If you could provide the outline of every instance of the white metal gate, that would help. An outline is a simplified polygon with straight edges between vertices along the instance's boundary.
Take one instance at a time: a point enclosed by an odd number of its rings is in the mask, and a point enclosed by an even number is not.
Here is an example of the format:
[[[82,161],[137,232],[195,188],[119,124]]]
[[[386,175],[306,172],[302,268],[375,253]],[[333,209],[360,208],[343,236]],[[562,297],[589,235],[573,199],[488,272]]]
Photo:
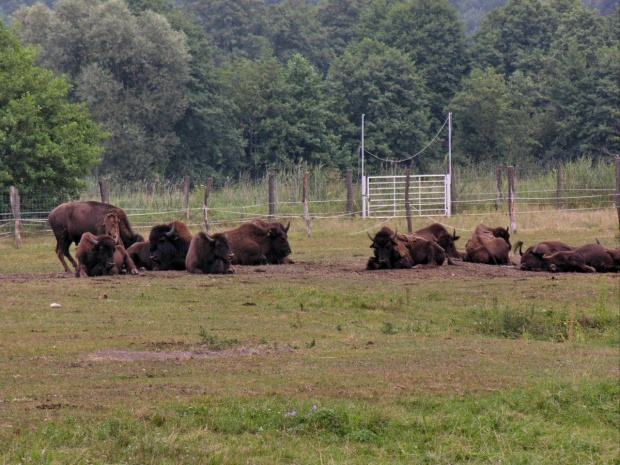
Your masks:
[[[405,196],[406,184],[406,176],[370,176],[363,180],[365,185],[362,193],[363,217],[371,217],[382,218],[406,216]],[[410,175],[409,200],[411,216],[450,216],[450,175]]]

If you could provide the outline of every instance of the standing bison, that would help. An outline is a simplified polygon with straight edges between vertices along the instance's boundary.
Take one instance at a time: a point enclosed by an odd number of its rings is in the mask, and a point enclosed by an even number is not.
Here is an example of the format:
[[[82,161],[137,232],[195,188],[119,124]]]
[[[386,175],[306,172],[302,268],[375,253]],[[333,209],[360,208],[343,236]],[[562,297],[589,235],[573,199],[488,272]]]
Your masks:
[[[185,262],[192,238],[192,236],[186,225],[182,221],[176,220],[170,223],[154,226],[151,231],[149,236],[150,250],[150,259],[154,264],[154,268],[161,270],[185,270],[186,267]]]
[[[428,240],[416,234],[407,235],[399,234],[387,227],[383,227],[374,237],[369,236],[372,242],[371,247],[374,251],[374,256],[369,258],[366,269],[370,270],[387,269],[406,269],[420,265],[439,266],[443,264],[448,257],[442,247],[435,240]]]
[[[234,256],[232,264],[245,265],[258,265],[291,263],[287,258],[291,253],[291,249],[289,244],[287,235],[288,227],[284,227],[279,223],[269,223],[262,220],[255,220],[251,222],[243,224],[234,229],[230,230],[225,233],[229,241]]]
[[[57,240],[56,253],[66,272],[70,271],[64,257],[68,258],[72,265],[77,269],[78,265],[71,255],[69,249],[72,243],[78,244],[84,233],[89,232],[96,236],[104,234],[116,222],[120,239],[126,248],[144,239],[139,235],[133,232],[126,214],[121,208],[108,204],[92,201],[79,201],[61,204],[50,213],[48,220],[51,228]]]
[[[225,234],[215,234],[211,236],[203,232],[198,232],[192,239],[186,258],[186,268],[188,272],[198,274],[219,274],[234,273],[234,269],[230,265],[234,256],[227,238]]]

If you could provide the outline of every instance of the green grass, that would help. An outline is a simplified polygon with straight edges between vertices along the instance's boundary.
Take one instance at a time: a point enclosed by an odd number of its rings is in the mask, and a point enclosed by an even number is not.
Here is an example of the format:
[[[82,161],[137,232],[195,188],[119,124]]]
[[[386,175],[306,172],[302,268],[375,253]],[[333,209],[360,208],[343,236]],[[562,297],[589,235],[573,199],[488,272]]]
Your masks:
[[[303,224],[294,221],[290,234],[295,266],[244,268],[229,276],[193,276],[181,272],[84,279],[63,276],[51,235],[27,235],[19,251],[8,238],[0,241],[0,463],[198,463],[202,464],[401,463],[620,464],[619,383],[620,282],[617,275],[539,274],[472,265],[426,270],[363,272],[370,250],[365,231],[374,223],[358,220],[313,222],[313,237],[307,238]],[[577,245],[599,238],[611,247],[618,227],[615,211],[527,216],[517,237],[529,244],[541,239],[557,237]],[[466,216],[444,220],[463,232],[460,249],[479,218]],[[406,231],[402,221],[389,225]],[[499,214],[492,224],[506,219]]]

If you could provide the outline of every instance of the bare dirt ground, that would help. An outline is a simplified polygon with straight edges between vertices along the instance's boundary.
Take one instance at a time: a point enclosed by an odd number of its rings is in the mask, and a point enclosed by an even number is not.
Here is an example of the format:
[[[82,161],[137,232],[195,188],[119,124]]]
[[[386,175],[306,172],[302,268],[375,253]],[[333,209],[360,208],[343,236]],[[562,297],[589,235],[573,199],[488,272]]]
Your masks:
[[[503,279],[526,280],[536,278],[559,279],[573,279],[581,274],[575,273],[562,273],[530,272],[522,271],[516,266],[497,266],[458,262],[454,265],[445,265],[437,267],[421,266],[408,270],[391,270],[369,271],[365,270],[366,259],[354,258],[348,258],[340,261],[320,262],[309,262],[299,261],[292,265],[244,266],[235,266],[235,276],[264,276],[266,280],[281,278],[292,279],[310,279],[318,277],[324,278],[331,276],[335,279],[346,278],[355,278],[366,279],[372,275],[383,280],[409,282],[413,280],[474,280]],[[0,284],[4,282],[22,282],[39,280],[70,279],[76,279],[72,273],[57,273],[0,274]],[[188,274],[183,271],[141,271],[138,276],[128,276],[127,279],[149,279],[158,278],[181,279]],[[109,279],[103,277],[93,279]]]

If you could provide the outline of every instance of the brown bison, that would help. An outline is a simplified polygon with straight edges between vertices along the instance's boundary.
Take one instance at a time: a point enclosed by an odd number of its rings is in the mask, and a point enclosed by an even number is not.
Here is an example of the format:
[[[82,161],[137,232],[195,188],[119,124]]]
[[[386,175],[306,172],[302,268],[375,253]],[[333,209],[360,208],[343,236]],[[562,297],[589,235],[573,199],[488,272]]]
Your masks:
[[[116,249],[116,244],[113,238],[107,235],[94,236],[91,232],[87,232],[83,234],[77,246],[76,255],[78,262],[75,275],[77,277],[92,276],[99,276],[112,274],[112,269],[114,266],[114,256]]]
[[[72,243],[78,244],[84,233],[89,232],[97,236],[107,233],[105,221],[107,217],[108,227],[115,220],[108,216],[112,214],[116,216],[118,231],[121,240],[126,248],[144,239],[139,235],[133,232],[126,214],[123,210],[112,205],[93,201],[79,201],[62,204],[54,209],[48,217],[49,224],[57,240],[56,253],[66,272],[70,271],[65,259],[67,257],[76,270],[78,266],[68,250]]]
[[[480,234],[474,234],[470,240],[466,243],[466,252],[464,258],[465,261],[484,264],[499,265],[503,265],[510,264],[509,257],[509,253],[511,249],[510,244],[506,242],[504,238],[499,238],[484,232]]]
[[[280,224],[276,224],[264,222],[261,224],[255,220],[244,224],[225,232],[230,244],[234,257],[232,263],[234,265],[254,265],[277,264],[287,263],[287,258],[291,251],[287,235],[288,228],[283,228]]]
[[[474,231],[474,235],[482,234],[494,237],[503,239],[508,245],[509,249],[512,247],[510,241],[510,235],[509,228],[496,227],[494,228],[487,226],[483,224],[479,224]]]
[[[204,232],[198,232],[192,239],[186,258],[186,268],[188,272],[199,274],[219,274],[234,273],[234,269],[230,265],[234,256],[226,235],[221,233],[210,236]]]
[[[135,265],[128,255],[122,244],[115,244],[114,239],[108,235],[95,236],[91,233],[84,233],[77,247],[76,254],[78,261],[78,266],[76,272],[76,277],[112,275],[123,273],[139,274]]]
[[[369,270],[388,269],[408,269],[420,265],[439,266],[443,264],[448,257],[442,247],[434,240],[428,240],[415,234],[408,235],[400,234],[387,227],[383,227],[375,236],[374,238],[368,235],[372,242],[370,247],[374,249],[374,256],[369,258],[366,268]]]
[[[523,241],[518,241],[514,247],[514,252],[519,254],[521,258],[520,269],[527,271],[550,271],[545,268],[550,262],[543,260],[542,256],[551,255],[560,252],[565,252],[574,250],[574,248],[560,241],[547,241],[538,243],[536,246],[531,246],[524,252],[522,251]]]
[[[444,249],[447,256],[460,260],[464,257],[456,248],[455,241],[461,237],[457,236],[455,230],[451,235],[444,226],[438,223],[435,223],[431,225],[416,231],[414,233],[430,241],[435,241]]]
[[[185,270],[185,261],[192,238],[192,236],[186,225],[182,221],[176,220],[170,223],[154,226],[151,231],[149,236],[150,250],[150,259],[158,270]]]
[[[157,269],[157,265],[150,257],[150,242],[146,241],[147,242],[142,242],[136,243],[131,246],[127,249],[127,253],[134,263],[137,268],[151,271]]]
[[[551,241],[549,242],[542,242],[533,247],[528,248],[522,256],[521,269],[535,271],[568,272],[596,272],[595,268],[587,264],[583,255],[575,249],[567,245],[557,241]],[[522,243],[516,243],[515,248],[519,247],[520,252]]]
[[[582,255],[587,265],[599,272],[616,272],[620,271],[620,263],[616,259],[616,255],[615,251],[607,249],[603,246],[599,244],[586,244],[586,245],[576,248],[574,252]]]
[[[114,264],[110,273],[114,275],[121,274],[129,274],[136,275],[138,274],[138,270],[135,264],[128,254],[127,251],[121,243],[115,246],[115,251],[113,257]]]

